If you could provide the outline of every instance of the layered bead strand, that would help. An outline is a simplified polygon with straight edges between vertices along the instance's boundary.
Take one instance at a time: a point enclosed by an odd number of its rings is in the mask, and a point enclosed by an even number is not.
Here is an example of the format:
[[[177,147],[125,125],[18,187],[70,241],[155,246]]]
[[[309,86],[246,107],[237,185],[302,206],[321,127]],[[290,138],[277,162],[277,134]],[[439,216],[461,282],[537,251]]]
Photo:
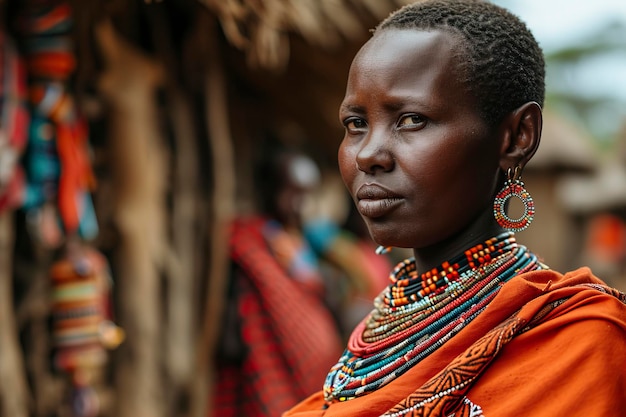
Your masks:
[[[337,364],[331,368],[324,386],[324,393],[327,403],[347,400],[372,392],[399,376],[441,346],[471,322],[489,303],[495,296],[501,284],[521,273],[542,268],[536,257],[523,246],[517,244],[512,233],[506,232],[481,244],[474,246],[458,256],[425,273],[418,274],[413,258],[408,259],[397,265],[390,275],[391,284],[375,299],[373,311],[355,330],[351,336],[347,348]]]

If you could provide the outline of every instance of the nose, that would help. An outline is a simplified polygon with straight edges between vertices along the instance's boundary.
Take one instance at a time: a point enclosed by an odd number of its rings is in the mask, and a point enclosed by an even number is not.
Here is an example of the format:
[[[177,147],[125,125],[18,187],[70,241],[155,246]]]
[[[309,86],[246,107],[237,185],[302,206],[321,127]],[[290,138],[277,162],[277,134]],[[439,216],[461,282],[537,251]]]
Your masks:
[[[361,146],[356,155],[356,165],[359,170],[366,173],[372,174],[377,171],[381,171],[385,172],[393,169],[394,163],[394,159],[390,147],[390,138],[382,132],[378,132],[371,130],[361,143]]]

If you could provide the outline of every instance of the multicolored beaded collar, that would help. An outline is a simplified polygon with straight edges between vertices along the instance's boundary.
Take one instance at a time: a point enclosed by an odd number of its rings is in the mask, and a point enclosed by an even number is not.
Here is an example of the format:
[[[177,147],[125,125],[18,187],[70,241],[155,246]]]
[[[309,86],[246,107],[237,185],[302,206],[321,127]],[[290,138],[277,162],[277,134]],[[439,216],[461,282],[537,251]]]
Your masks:
[[[331,368],[324,385],[324,396],[327,404],[359,397],[375,390],[393,380],[444,344],[473,320],[493,299],[502,284],[514,276],[528,271],[547,268],[523,246],[517,244],[513,233],[507,232],[471,248],[435,269],[419,274],[416,269],[414,259],[410,258],[398,264],[390,275],[391,284],[374,300],[374,309],[352,333],[346,349],[336,365]]]

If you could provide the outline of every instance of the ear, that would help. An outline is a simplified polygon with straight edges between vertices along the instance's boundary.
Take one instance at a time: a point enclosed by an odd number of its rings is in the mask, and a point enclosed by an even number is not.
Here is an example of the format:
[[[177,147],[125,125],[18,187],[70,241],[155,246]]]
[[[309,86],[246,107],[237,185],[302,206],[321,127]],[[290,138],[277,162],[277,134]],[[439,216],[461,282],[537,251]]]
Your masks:
[[[500,127],[502,134],[502,140],[500,156],[500,167],[502,171],[506,173],[509,168],[514,168],[518,166],[522,169],[535,153],[539,145],[542,129],[543,118],[542,117],[542,110],[539,104],[535,102],[528,102],[511,112],[503,121]]]

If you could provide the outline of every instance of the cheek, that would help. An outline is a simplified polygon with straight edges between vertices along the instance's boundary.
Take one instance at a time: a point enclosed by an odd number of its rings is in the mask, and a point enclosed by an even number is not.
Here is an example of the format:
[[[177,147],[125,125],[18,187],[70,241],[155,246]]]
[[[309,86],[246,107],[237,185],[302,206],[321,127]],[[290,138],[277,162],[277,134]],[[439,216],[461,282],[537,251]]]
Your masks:
[[[352,191],[350,186],[356,172],[356,165],[355,152],[352,147],[347,146],[344,140],[339,147],[338,154],[338,164],[341,175],[345,185],[347,186],[350,191]]]

